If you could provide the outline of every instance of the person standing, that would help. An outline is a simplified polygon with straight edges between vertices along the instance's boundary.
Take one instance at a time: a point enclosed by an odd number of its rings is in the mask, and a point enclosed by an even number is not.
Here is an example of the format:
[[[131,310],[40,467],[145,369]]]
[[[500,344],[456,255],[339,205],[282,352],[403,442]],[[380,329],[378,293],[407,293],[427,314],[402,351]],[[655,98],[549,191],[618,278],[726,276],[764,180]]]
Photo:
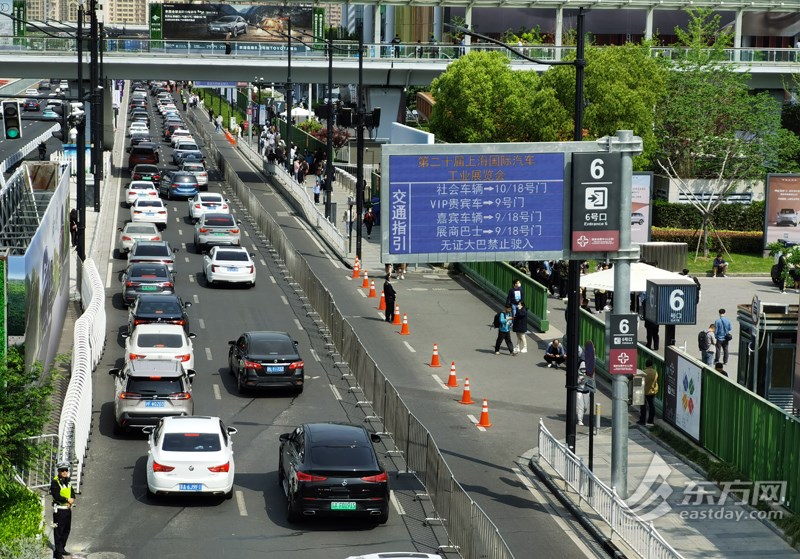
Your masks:
[[[547,348],[544,357],[545,361],[548,363],[547,367],[559,367],[557,366],[566,362],[566,354],[563,345],[561,345],[558,339],[554,339]]]
[[[523,293],[521,287],[521,283],[519,279],[515,279],[507,295],[506,302],[505,300],[506,307],[512,309],[512,317],[515,315],[518,303],[523,299]]]
[[[72,247],[77,247],[78,221],[78,212],[76,208],[71,208],[69,215],[69,223],[70,229],[71,243]]]
[[[75,501],[75,495],[70,483],[70,466],[68,462],[58,462],[57,467],[57,473],[51,482],[50,489],[50,494],[53,500],[54,544],[53,559],[61,559],[65,556],[71,555],[65,548],[71,529],[71,508]]]
[[[223,119],[222,115],[221,114],[216,116],[215,127],[216,125],[216,132],[218,133],[222,133]]]
[[[47,148],[46,144],[43,140],[38,146],[39,160],[44,162],[46,158]]]
[[[592,376],[587,374],[586,370],[585,363],[581,363],[579,370],[578,384],[576,389],[577,393],[576,409],[577,421],[578,426],[584,426],[583,418],[590,409],[591,401],[591,394],[595,393],[596,389],[595,381]]]
[[[504,341],[511,355],[516,355],[510,336],[510,330],[513,319],[510,306],[507,305],[505,311],[498,313],[499,317],[498,334],[495,343],[495,355],[499,355],[501,343]]]
[[[659,350],[660,335],[659,332],[660,327],[657,323],[653,323],[649,321],[645,320],[646,338],[646,347],[655,351]]]
[[[512,330],[516,335],[517,341],[517,345],[514,350],[515,353],[527,353],[527,341],[526,337],[527,327],[527,311],[524,306],[524,301],[521,300],[517,302],[517,309],[513,316],[512,323]]]
[[[367,231],[367,236],[369,240],[371,237],[371,232],[374,225],[375,219],[375,215],[373,211],[372,207],[369,207],[363,217],[363,223]]]
[[[698,335],[698,348],[701,353],[701,359],[707,366],[713,366],[715,357],[716,347],[715,326],[712,322],[709,327]]]
[[[386,274],[383,288],[383,292],[386,306],[385,315],[385,321],[391,323],[394,319],[396,296],[396,292],[391,282],[391,274]]]
[[[225,41],[225,53],[226,55],[230,55],[232,51],[231,38],[231,34],[230,32],[226,34]]]
[[[729,319],[725,315],[727,311],[723,308],[719,308],[719,318],[714,322],[716,341],[716,346],[715,361],[727,365],[729,356],[728,344],[732,339],[732,325]]]
[[[400,57],[400,48],[401,40],[399,34],[396,34],[394,38],[391,41],[393,51],[393,55],[395,59]]]
[[[355,219],[354,212],[350,206],[344,213],[343,218],[345,225],[345,230],[348,235],[352,234],[353,224]]]
[[[778,259],[777,266],[777,273],[779,280],[779,287],[781,295],[786,293],[785,289],[787,264],[785,255],[781,253]]]
[[[320,199],[321,187],[321,181],[319,176],[317,176],[314,185],[313,190],[314,202],[315,204],[319,204]]]
[[[645,399],[645,404],[640,406],[640,417],[638,423],[640,425],[653,425],[655,417],[655,406],[654,401],[659,389],[658,382],[658,374],[654,367],[652,359],[647,359],[645,363],[646,367],[644,371],[645,375],[644,387]]]

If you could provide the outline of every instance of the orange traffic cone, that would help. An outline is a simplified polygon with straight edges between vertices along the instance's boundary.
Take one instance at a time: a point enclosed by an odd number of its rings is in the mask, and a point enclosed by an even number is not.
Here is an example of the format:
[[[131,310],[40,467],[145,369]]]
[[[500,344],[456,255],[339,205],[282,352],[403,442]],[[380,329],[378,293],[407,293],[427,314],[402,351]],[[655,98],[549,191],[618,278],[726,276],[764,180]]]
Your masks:
[[[384,293],[382,289],[379,305],[376,310],[386,310],[385,294]]]
[[[434,343],[433,347],[433,351],[432,358],[430,365],[430,367],[441,367],[438,350],[438,345]]]
[[[377,297],[376,292],[375,285],[373,280],[370,285],[370,290],[368,296],[368,298],[375,298]]]
[[[363,280],[362,285],[361,287],[366,289],[370,287],[367,270],[365,269],[363,273]]]
[[[401,330],[399,333],[401,335],[408,335],[410,334],[408,324],[407,314],[403,314],[403,318]]]
[[[477,426],[487,428],[491,427],[492,425],[489,419],[488,408],[488,399],[483,399],[482,409],[480,417]]]
[[[399,304],[395,304],[395,309],[394,318],[392,324],[395,325],[401,325],[401,320],[399,312]]]
[[[461,399],[459,403],[467,405],[474,404],[474,402],[471,398],[469,379],[465,378],[464,384],[464,388]]]
[[[358,260],[357,258],[353,268],[352,275],[352,279],[358,279],[360,275],[360,265]]]
[[[447,387],[458,387],[455,364],[454,360],[451,364],[450,373],[448,378]]]

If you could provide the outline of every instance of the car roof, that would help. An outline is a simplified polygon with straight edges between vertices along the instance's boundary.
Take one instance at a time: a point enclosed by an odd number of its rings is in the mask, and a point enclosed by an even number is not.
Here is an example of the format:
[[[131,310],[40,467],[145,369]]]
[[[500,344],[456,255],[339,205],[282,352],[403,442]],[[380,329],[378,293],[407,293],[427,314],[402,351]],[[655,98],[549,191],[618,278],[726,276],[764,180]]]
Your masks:
[[[166,300],[172,300],[180,303],[180,298],[177,294],[159,293],[152,293],[148,294],[144,293],[137,296],[138,303],[147,302],[157,301],[161,299]]]
[[[154,189],[155,189],[155,185],[152,181],[138,180],[134,180],[130,182],[128,186],[130,187],[133,185],[149,185]]]
[[[158,241],[138,241],[134,244],[134,248],[138,247],[149,246],[157,246],[166,248],[170,249],[168,241],[164,240]]]
[[[199,193],[200,198],[203,199],[224,199],[224,198],[221,193],[207,192],[202,192],[204,193]]]
[[[166,334],[173,333],[184,333],[183,326],[176,324],[154,323],[138,324],[133,333],[143,334],[166,333]]]
[[[380,553],[352,556],[345,559],[442,559],[441,555],[416,552],[378,552]]]
[[[250,331],[243,334],[253,340],[264,341],[275,340],[287,338],[292,339],[287,332],[279,331]]]
[[[134,171],[135,173],[136,169],[140,169],[140,171],[138,172],[154,170],[158,172],[160,172],[160,170],[157,165],[151,164],[138,164],[134,166]]]
[[[124,224],[123,230],[127,230],[128,227],[146,227],[155,231],[155,232],[159,232],[156,224],[148,222],[128,222]]]
[[[162,431],[173,433],[192,432],[218,433],[220,418],[211,416],[170,416],[162,419]]]
[[[157,376],[179,377],[184,375],[185,371],[181,362],[170,359],[153,359],[149,360],[141,359],[129,361],[127,372],[130,376]],[[142,327],[140,324],[137,328]]]
[[[149,200],[145,200],[141,198],[137,198],[137,199],[134,203],[134,205],[138,205],[140,204],[147,205],[151,207],[155,207],[152,202],[159,202],[161,206],[165,206],[164,201],[159,198],[157,199]]]
[[[339,444],[347,444],[358,443],[371,446],[371,440],[366,430],[363,426],[354,424],[326,422],[327,423],[310,423],[303,426],[308,442],[312,444],[316,442],[320,442]]]
[[[144,263],[134,263],[129,265],[127,271],[126,271],[130,277],[132,271],[140,272],[141,268],[152,268],[156,267],[161,269],[165,276],[169,276],[169,270],[166,264],[159,263],[155,262],[148,262]]]

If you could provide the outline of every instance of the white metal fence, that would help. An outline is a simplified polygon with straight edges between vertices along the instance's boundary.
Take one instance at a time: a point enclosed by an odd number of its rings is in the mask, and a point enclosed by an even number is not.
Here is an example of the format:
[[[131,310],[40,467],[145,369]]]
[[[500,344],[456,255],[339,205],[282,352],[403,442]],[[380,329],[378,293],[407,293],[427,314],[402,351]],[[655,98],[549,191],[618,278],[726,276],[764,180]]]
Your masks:
[[[71,375],[61,412],[58,434],[60,443],[59,452],[59,459],[71,462],[74,468],[76,489],[80,491],[83,467],[91,431],[92,409],[92,375],[101,358],[105,343],[106,317],[104,305],[105,299],[104,287],[94,261],[88,257],[82,264],[82,273],[81,296],[85,311],[75,323],[74,331]]]
[[[60,130],[60,124],[55,124],[39,136],[38,136],[27,143],[16,152],[0,163],[0,189],[5,186],[5,175],[9,168],[13,167],[17,163],[25,158],[29,154],[35,150],[37,150],[40,143],[47,140],[52,137],[53,132]]]
[[[579,457],[550,433],[540,418],[538,433],[538,445],[539,461],[543,460],[552,467],[566,484],[578,494],[579,503],[586,502],[591,509],[595,511],[610,528],[612,538],[616,535],[640,557],[644,559],[682,559],[682,556],[667,543],[653,526],[652,522],[647,522],[638,517],[616,493],[614,489],[607,486],[592,473]]]

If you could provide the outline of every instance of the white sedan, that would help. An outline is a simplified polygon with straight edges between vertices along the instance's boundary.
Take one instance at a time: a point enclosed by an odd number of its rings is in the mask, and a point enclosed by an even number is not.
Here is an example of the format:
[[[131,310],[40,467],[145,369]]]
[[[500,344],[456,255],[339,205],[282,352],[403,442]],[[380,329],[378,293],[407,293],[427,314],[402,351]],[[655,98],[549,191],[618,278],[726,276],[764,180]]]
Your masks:
[[[219,417],[203,416],[174,416],[161,419],[157,425],[145,427],[143,431],[148,435],[149,448],[146,469],[147,491],[150,498],[163,494],[201,494],[222,495],[226,498],[232,498],[235,472],[232,437],[238,431],[232,427],[226,427]]]
[[[195,223],[206,213],[223,213],[230,214],[229,200],[225,198],[220,194],[207,192],[205,193],[199,193],[188,201],[189,205],[189,218]]]
[[[192,333],[186,334],[182,325],[165,323],[149,323],[136,325],[132,334],[122,333],[123,338],[126,338],[125,357],[126,363],[138,359],[157,359],[176,360],[181,362],[185,370],[190,371],[194,370],[193,344],[191,340],[197,336]]]
[[[141,222],[154,223],[166,228],[168,219],[168,215],[166,205],[160,198],[153,200],[149,200],[137,199],[130,208],[130,216],[132,222]]]
[[[151,223],[139,223],[127,222],[124,227],[118,229],[119,233],[116,247],[120,254],[128,253],[133,245],[139,241],[161,241],[162,237],[155,224]]]
[[[128,207],[132,206],[137,199],[154,200],[159,198],[155,184],[151,181],[131,181],[126,188],[125,193],[125,197]]]
[[[253,260],[254,255],[248,253],[244,247],[215,246],[203,257],[203,269],[208,285],[213,286],[219,282],[242,283],[254,288],[256,279],[256,268]]]
[[[133,121],[130,126],[127,134],[130,138],[132,132],[136,130],[144,131],[149,133],[149,128],[145,122],[141,121]]]
[[[196,142],[192,135],[188,130],[182,129],[176,129],[172,134],[170,140],[173,148],[177,146],[178,141],[184,140],[187,141]]]

